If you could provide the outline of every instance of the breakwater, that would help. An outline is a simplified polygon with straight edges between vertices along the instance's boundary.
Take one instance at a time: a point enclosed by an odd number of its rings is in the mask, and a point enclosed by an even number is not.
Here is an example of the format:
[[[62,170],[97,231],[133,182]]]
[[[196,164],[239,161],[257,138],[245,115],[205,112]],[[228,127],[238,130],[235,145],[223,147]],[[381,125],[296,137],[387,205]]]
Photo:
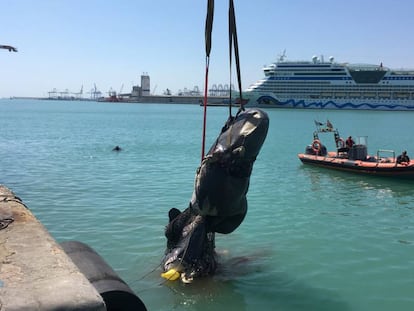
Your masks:
[[[0,185],[0,310],[69,310],[101,311],[120,310],[146,310],[143,304],[133,293],[129,288],[102,259],[87,246],[79,242],[66,243],[64,249],[57,243],[21,200],[17,197],[7,187]],[[109,281],[107,275],[112,276]]]

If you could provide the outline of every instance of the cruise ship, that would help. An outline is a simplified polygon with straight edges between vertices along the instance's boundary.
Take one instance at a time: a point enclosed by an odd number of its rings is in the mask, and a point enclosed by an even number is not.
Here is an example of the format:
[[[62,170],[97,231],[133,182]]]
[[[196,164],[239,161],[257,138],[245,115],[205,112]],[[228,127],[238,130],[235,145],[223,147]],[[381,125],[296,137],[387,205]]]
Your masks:
[[[331,56],[327,62],[321,57],[314,56],[311,61],[287,61],[284,52],[276,62],[264,67],[263,69],[265,77],[249,87],[244,93],[249,102],[248,106],[288,108],[345,109],[381,110],[414,110],[414,70],[408,70],[400,69],[396,70],[387,68],[381,65],[338,63]]]

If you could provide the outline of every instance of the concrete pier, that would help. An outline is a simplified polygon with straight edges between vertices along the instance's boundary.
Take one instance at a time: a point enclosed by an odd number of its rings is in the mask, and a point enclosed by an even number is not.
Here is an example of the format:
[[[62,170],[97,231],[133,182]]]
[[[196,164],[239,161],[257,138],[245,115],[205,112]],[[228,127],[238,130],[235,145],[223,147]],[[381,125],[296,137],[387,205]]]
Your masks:
[[[22,201],[4,186],[0,185],[0,311],[11,311],[34,311],[65,310],[70,311],[74,310],[97,311],[106,310],[105,304],[102,298],[95,288],[79,270],[59,245],[50,235],[44,227],[27,208]]]

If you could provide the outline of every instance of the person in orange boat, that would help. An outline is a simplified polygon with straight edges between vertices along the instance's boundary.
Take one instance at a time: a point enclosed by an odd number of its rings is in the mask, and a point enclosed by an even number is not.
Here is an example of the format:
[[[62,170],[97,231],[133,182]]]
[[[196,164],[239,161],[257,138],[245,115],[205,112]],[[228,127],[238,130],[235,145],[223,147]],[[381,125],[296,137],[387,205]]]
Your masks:
[[[410,161],[410,159],[408,155],[407,156],[407,151],[403,151],[402,154],[397,157],[397,163],[400,164],[408,164]]]
[[[352,140],[352,136],[349,136],[347,140],[346,141],[346,147],[350,149],[355,143],[353,139]]]

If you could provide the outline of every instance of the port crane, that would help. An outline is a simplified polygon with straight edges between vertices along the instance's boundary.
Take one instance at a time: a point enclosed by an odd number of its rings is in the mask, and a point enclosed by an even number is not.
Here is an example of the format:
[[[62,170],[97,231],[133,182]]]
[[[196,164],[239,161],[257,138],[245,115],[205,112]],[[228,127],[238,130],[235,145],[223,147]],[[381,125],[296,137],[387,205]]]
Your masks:
[[[77,99],[81,99],[83,94],[83,86],[82,84],[80,91],[73,94],[75,95]]]
[[[102,94],[101,91],[98,90],[96,85],[94,82],[94,87],[95,88],[91,89],[90,95],[91,93],[91,99],[95,100],[101,97]]]

